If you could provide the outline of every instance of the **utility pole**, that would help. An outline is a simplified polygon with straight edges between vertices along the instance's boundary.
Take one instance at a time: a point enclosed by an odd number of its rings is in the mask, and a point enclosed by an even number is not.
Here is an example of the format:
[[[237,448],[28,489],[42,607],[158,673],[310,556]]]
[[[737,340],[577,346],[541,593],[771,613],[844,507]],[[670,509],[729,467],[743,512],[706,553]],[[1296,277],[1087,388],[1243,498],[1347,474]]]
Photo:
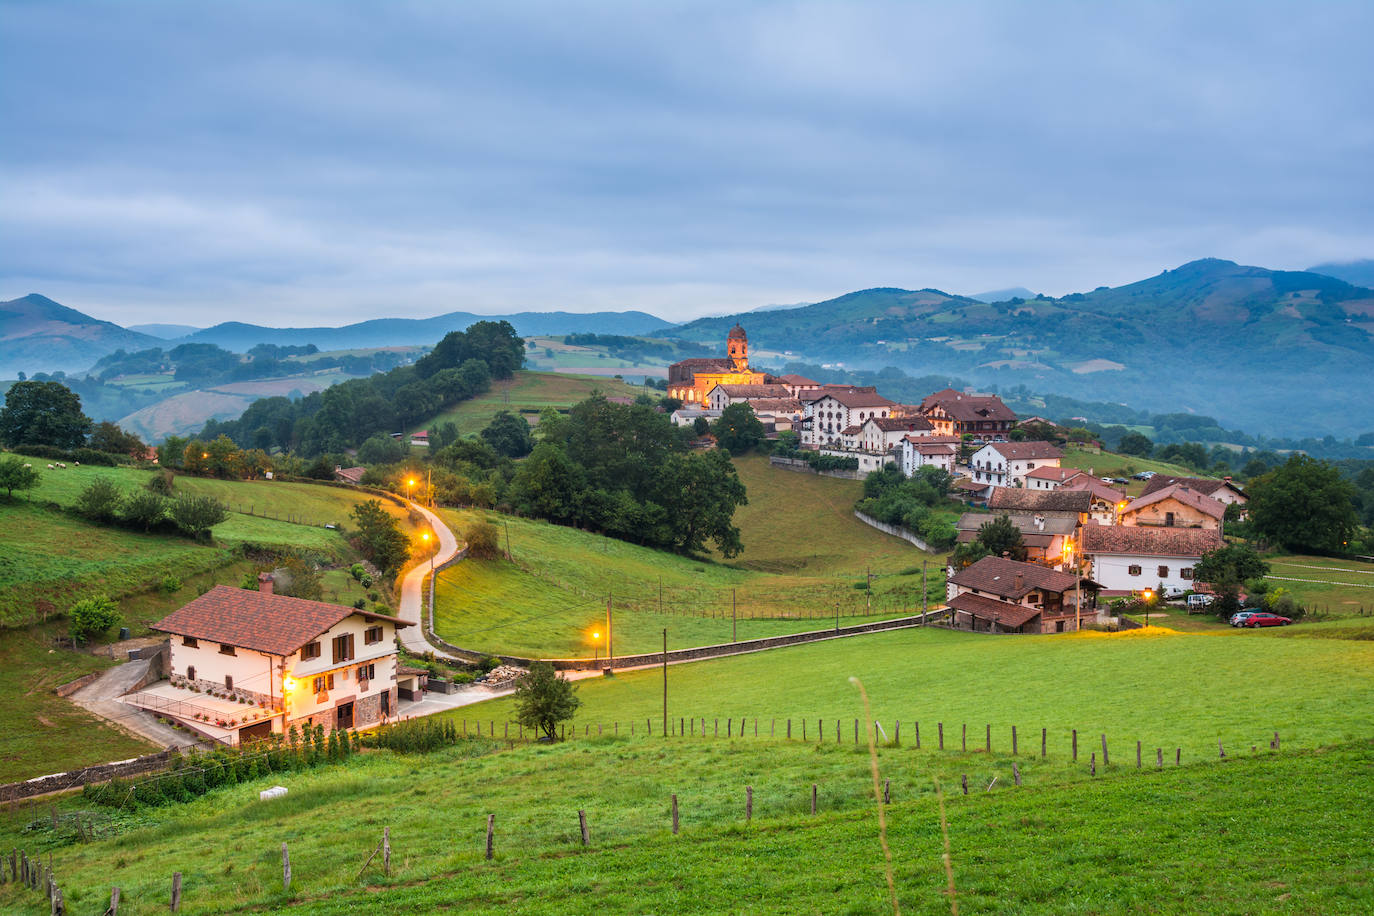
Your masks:
[[[871,613],[871,583],[872,579],[871,566],[866,567],[866,586],[865,590],[866,600],[866,613]]]
[[[661,616],[663,609],[663,593],[662,576],[658,575],[658,609]]]
[[[612,617],[612,594],[608,591],[607,607],[606,614],[607,626],[608,668],[613,657],[613,640]]]
[[[667,629],[663,628],[663,716],[662,733],[666,739],[668,732],[668,677],[667,679],[668,658]]]
[[[1081,590],[1082,576],[1082,570],[1081,568],[1082,560],[1081,556],[1075,551],[1076,594],[1075,599],[1075,632],[1081,632],[1081,602],[1082,594]]]
[[[927,594],[927,570],[928,560],[923,559],[922,572],[922,623],[924,623],[927,610],[928,599]]]
[[[838,635],[839,627],[839,604],[840,603],[836,602],[835,607],[835,631]]]
[[[511,552],[509,533],[508,520],[503,519],[503,525],[505,530],[506,542],[506,552],[508,561],[513,561],[513,556]]]
[[[737,616],[736,593],[735,588],[732,588],[732,642],[737,642]]]

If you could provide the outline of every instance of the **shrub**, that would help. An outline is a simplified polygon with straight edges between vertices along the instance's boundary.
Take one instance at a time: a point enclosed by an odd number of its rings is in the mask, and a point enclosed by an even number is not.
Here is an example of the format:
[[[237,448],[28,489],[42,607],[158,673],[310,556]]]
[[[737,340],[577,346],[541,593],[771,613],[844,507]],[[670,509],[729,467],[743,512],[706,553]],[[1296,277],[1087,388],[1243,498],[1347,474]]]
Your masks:
[[[477,558],[492,558],[500,555],[499,542],[499,536],[496,526],[484,518],[478,520],[468,527],[465,533],[465,537],[470,555]]]
[[[116,604],[108,596],[100,595],[77,602],[69,611],[69,625],[71,636],[75,639],[82,641],[103,634],[119,623],[120,617]]]
[[[107,522],[115,518],[121,498],[121,493],[112,481],[102,478],[97,478],[89,483],[76,498],[76,508],[78,513],[87,518],[100,522]]]
[[[181,579],[170,573],[164,575],[159,585],[160,590],[167,594],[172,594],[180,590],[183,584]]]

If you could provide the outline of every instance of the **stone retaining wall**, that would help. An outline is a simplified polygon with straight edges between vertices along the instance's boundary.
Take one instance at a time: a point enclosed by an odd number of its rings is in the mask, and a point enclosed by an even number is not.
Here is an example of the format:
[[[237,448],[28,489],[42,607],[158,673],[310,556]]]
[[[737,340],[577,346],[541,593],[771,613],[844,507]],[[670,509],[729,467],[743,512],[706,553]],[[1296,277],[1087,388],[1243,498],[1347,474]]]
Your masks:
[[[59,686],[54,689],[54,693],[59,697],[66,698],[79,690],[83,687],[92,683],[101,676],[101,672],[94,672],[67,683]]]
[[[129,760],[92,766],[76,770],[39,777],[23,782],[0,785],[0,802],[11,801],[48,793],[81,787],[89,783],[97,783],[165,769],[172,756],[177,753],[173,748]]]
[[[924,551],[935,552],[921,539],[908,529],[882,522],[862,512],[856,510],[854,514],[860,521],[885,533],[905,540]]]

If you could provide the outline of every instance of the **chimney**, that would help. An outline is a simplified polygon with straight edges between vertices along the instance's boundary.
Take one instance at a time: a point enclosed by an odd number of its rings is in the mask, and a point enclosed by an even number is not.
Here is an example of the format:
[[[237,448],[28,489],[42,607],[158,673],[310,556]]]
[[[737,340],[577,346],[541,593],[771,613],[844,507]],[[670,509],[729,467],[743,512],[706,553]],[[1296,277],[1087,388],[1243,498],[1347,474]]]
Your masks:
[[[1023,589],[1023,573],[1017,572],[1015,579],[1015,592],[1020,593]]]
[[[273,594],[274,581],[271,572],[263,572],[258,574],[258,586],[261,593],[269,595]]]

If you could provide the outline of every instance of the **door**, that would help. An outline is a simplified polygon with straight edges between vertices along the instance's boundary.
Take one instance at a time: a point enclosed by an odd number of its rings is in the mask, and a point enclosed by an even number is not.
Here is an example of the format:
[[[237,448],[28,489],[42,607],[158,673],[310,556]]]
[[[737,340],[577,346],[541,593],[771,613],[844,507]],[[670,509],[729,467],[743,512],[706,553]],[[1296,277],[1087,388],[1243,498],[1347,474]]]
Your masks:
[[[354,702],[348,702],[338,705],[337,710],[336,726],[339,730],[353,728],[354,718]]]
[[[380,705],[381,713],[384,717],[391,715],[391,707],[390,694],[389,690],[384,690],[380,696]]]
[[[238,729],[238,740],[240,745],[270,737],[272,733],[272,720],[268,720]]]

